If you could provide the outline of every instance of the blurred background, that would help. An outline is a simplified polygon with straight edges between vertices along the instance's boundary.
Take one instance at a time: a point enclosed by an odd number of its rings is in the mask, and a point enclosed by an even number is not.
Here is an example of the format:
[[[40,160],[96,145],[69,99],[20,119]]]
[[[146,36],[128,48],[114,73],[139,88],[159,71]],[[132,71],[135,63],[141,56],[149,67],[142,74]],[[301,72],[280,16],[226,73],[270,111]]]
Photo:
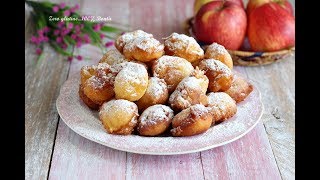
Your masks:
[[[50,175],[59,174],[65,178],[81,177],[83,172],[89,173],[88,177],[95,174],[98,168],[102,172],[116,174],[111,167],[109,172],[99,163],[112,162],[117,166],[117,157],[131,158],[136,156],[129,153],[124,155],[120,152],[114,151],[87,140],[76,134],[59,119],[55,104],[61,87],[71,74],[77,74],[82,66],[97,63],[102,56],[101,49],[90,44],[84,44],[80,47],[71,49],[74,55],[81,55],[81,58],[68,61],[67,56],[58,53],[47,43],[43,44],[40,57],[36,52],[37,46],[29,41],[37,32],[31,14],[32,10],[26,3],[25,8],[25,109],[25,131],[26,179],[47,179]],[[264,106],[264,113],[261,119],[261,126],[253,130],[255,136],[244,137],[235,144],[211,151],[206,155],[187,155],[181,157],[186,159],[184,168],[192,168],[190,164],[204,157],[209,159],[214,165],[220,163],[214,161],[214,157],[223,157],[237,152],[234,147],[238,148],[256,157],[266,157],[262,162],[250,157],[244,157],[240,154],[235,154],[232,160],[235,162],[226,165],[232,170],[229,174],[232,178],[245,177],[249,173],[255,178],[270,174],[273,169],[263,163],[275,160],[276,173],[283,179],[294,179],[295,170],[295,54],[271,65],[250,67],[244,66],[235,66],[235,70],[245,75],[245,77],[254,81],[261,92]],[[185,28],[186,21],[194,15],[194,0],[90,0],[53,0],[49,1],[58,4],[63,2],[69,6],[81,5],[78,11],[81,15],[89,15],[105,17],[111,17],[111,24],[119,26],[125,31],[140,29],[153,34],[159,40],[175,32],[180,33],[186,33]],[[149,161],[154,162],[163,161],[167,163],[178,161],[180,157],[169,157],[158,156]],[[199,175],[206,174],[206,177],[217,177],[218,172],[209,169]],[[185,176],[193,177],[193,170],[188,171]],[[112,38],[104,38],[103,44],[110,42]],[[290,0],[291,4],[295,10],[295,0]],[[141,156],[138,160],[143,161],[146,156]],[[266,141],[259,140],[259,138],[267,137]],[[59,166],[50,165],[55,161]],[[104,50],[114,47],[104,46]],[[251,146],[252,138],[254,139],[255,144]],[[249,0],[243,0],[245,6]],[[148,169],[155,174],[160,173]],[[241,163],[248,163],[242,167]],[[267,154],[256,154],[259,152]],[[50,170],[51,166],[56,168]]]

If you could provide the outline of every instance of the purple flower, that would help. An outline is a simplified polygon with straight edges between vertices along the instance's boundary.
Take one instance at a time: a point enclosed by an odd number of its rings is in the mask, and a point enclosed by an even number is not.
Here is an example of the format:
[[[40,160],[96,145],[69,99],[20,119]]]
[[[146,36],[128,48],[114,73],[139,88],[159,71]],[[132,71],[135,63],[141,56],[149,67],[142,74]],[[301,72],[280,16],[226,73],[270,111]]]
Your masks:
[[[48,33],[50,30],[50,28],[46,26],[43,28],[43,32],[46,33]]]
[[[64,16],[70,16],[71,13],[70,10],[66,10],[65,12],[64,10]]]
[[[68,61],[72,61],[73,59],[72,55],[71,57],[70,55],[67,59]]]
[[[100,38],[102,39],[106,36],[104,34],[100,34]]]
[[[68,29],[72,29],[74,27],[73,23],[69,23],[68,25]]]
[[[88,34],[84,34],[83,37],[83,41],[84,39],[85,43],[90,43],[91,41],[91,40]]]
[[[44,31],[43,29],[39,29],[38,32],[39,37],[40,36],[43,35]]]
[[[80,25],[75,25],[75,30],[76,32],[80,32],[81,30],[81,29]]]
[[[65,50],[65,48],[66,50],[68,46],[65,44],[61,44],[61,48]]]
[[[61,43],[63,41],[62,38],[63,37],[57,37],[56,40],[57,43]]]
[[[57,29],[55,30],[54,31],[54,35],[58,36],[60,32],[61,31]]]
[[[107,48],[113,45],[115,43],[112,41],[108,41],[110,42],[105,43],[105,45]]]
[[[66,4],[66,3],[63,2],[59,4],[59,5],[61,9],[65,8]]]
[[[80,31],[76,31],[74,34],[78,36],[78,37],[76,37],[82,39],[79,37],[81,33],[83,32]]]
[[[82,38],[78,35],[80,34],[75,34],[77,35],[76,40],[77,41],[78,41],[82,42]]]
[[[96,24],[94,25],[93,26],[93,30],[97,32],[98,31],[100,31],[101,27],[101,25],[100,24]]]
[[[75,11],[76,10],[80,9],[80,5],[78,4],[77,3],[74,7]]]
[[[125,34],[125,32],[123,32],[119,35],[121,35]]]
[[[70,31],[70,30],[64,27],[63,27],[61,31],[61,35],[63,36],[67,35]]]
[[[59,11],[59,7],[58,6],[54,6],[52,9],[54,13],[55,11],[55,13]]]
[[[76,44],[77,49],[78,48],[82,46],[82,42],[81,41],[77,41]]]
[[[44,36],[42,35],[41,34],[38,38],[39,43],[40,43],[44,40]]]
[[[32,44],[33,43],[38,45],[39,43],[39,41],[37,37],[33,36],[32,36],[30,40]]]
[[[63,27],[65,23],[63,21],[59,21],[57,25],[59,27],[57,28],[62,28]]]
[[[75,34],[71,34],[71,38],[75,40],[77,37],[77,35]]]
[[[39,48],[36,48],[36,54],[40,55],[42,52],[43,51]]]
[[[79,54],[76,58],[80,61],[82,60],[82,56],[80,55]]]
[[[75,6],[70,8],[70,10],[72,13],[78,10],[79,8],[80,10],[80,6],[81,5],[77,4]]]
[[[44,42],[48,42],[49,40],[50,39],[46,36],[44,36],[43,39]]]

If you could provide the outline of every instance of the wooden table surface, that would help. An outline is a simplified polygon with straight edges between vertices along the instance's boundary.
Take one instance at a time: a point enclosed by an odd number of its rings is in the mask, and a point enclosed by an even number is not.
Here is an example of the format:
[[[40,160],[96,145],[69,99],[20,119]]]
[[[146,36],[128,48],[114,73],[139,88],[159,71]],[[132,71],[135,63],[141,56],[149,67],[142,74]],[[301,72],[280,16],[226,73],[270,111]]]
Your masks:
[[[74,61],[70,62],[64,57],[58,54],[47,44],[44,49],[45,58],[37,64],[34,46],[29,43],[30,37],[34,32],[29,9],[26,5],[25,18],[25,105],[25,171],[26,179],[178,179],[294,179],[295,169],[295,57],[293,56],[271,65],[256,67],[234,67],[255,82],[261,92],[265,110],[261,120],[255,128],[239,140],[223,146],[201,152],[189,154],[168,156],[157,156],[128,153],[112,149],[83,138],[68,128],[58,115],[55,104],[61,86],[71,73],[79,73],[80,67],[86,64],[95,64],[101,56],[100,50],[88,44],[74,51],[93,60]],[[157,39],[168,36],[173,32],[183,33],[182,22],[193,15],[193,0],[150,0],[146,1],[138,0],[67,0],[67,4],[72,5],[79,3],[81,7],[81,13],[105,17],[110,16],[114,21],[127,25],[132,29],[142,29],[155,35]]]

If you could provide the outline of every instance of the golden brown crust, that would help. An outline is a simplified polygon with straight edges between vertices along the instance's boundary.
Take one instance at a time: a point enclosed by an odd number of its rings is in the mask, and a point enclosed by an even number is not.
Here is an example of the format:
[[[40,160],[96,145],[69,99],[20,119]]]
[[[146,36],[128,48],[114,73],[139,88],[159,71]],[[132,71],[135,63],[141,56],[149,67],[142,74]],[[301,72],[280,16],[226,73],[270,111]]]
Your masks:
[[[199,67],[200,69],[205,71],[205,73],[209,80],[209,88],[208,86],[209,91],[213,92],[224,91],[228,90],[231,86],[232,80],[233,80],[233,76],[232,72],[226,65],[219,61],[214,59],[204,59],[206,60],[202,60],[199,64]]]
[[[197,68],[195,67],[199,66],[199,64],[203,59],[199,60],[198,60],[191,63],[194,68]]]
[[[158,136],[170,129],[172,136],[190,136],[202,133],[206,131],[217,122],[221,122],[234,116],[237,111],[236,102],[242,101],[249,95],[253,88],[244,78],[233,75],[232,71],[233,65],[231,57],[227,50],[221,45],[213,43],[204,52],[197,42],[192,38],[181,34],[173,33],[165,39],[163,44],[156,40],[152,35],[140,30],[125,33],[118,37],[115,43],[116,48],[105,53],[97,65],[85,66],[80,70],[81,80],[79,87],[79,96],[88,107],[95,110],[99,109],[99,118],[107,133],[126,135],[132,134],[135,128],[138,134],[144,136]],[[139,111],[143,113],[139,118]],[[175,110],[177,114],[173,115]]]
[[[123,49],[123,53],[125,57],[126,58],[130,60],[135,60],[143,62],[147,62],[160,58],[164,53],[164,45],[162,44],[157,40],[151,37],[137,37],[131,41],[126,44]]]
[[[100,107],[99,112],[99,117],[104,127],[108,133],[113,134],[117,134],[128,135],[132,133],[134,129],[137,124],[138,110],[137,105],[132,102],[126,100],[120,99],[118,100],[111,100],[107,102],[106,102]]]
[[[170,56],[164,55],[153,63],[152,69],[152,73],[154,77],[158,77],[159,78],[164,79],[167,84],[169,93],[172,93],[175,89],[182,79],[188,76],[192,73],[194,69],[190,62],[182,58],[174,56]]]
[[[210,127],[212,123],[213,118],[211,114],[210,114],[205,106],[198,104],[191,106],[188,108],[183,110],[174,117],[172,121],[172,125],[173,129],[171,129],[171,132],[173,136],[190,136],[202,133],[208,130]]]
[[[150,77],[148,81],[148,84],[147,89],[145,93],[136,103],[138,105],[139,111],[142,111],[151,106],[157,104],[164,104],[167,102],[169,95],[167,86],[166,82],[162,79],[155,77]]]
[[[107,51],[99,61],[99,63],[106,63],[110,65],[118,64],[129,61],[116,49],[111,49]]]
[[[129,62],[118,63],[120,64],[115,64],[111,66],[111,71],[112,69],[113,74],[115,74],[115,76],[123,69],[128,66],[130,66],[135,65],[132,63],[143,65],[147,71],[147,68],[145,64],[141,62],[133,61],[127,61]]]
[[[233,61],[231,56],[227,50],[226,51],[225,47],[219,44],[215,43],[214,43],[210,45],[206,49],[204,57],[206,59],[215,59],[220,61],[226,65],[231,69],[233,69]]]
[[[94,65],[96,70],[95,76],[99,77],[100,78],[104,78],[109,80],[113,83],[115,77],[118,72],[111,66],[109,64],[105,63],[99,63],[98,65]]]
[[[95,103],[100,105],[109,100],[113,98],[115,94],[113,88],[113,83],[109,78],[93,76],[87,80],[83,86],[83,91],[85,95]]]
[[[113,86],[116,73],[114,69],[109,65],[106,63],[100,63],[97,65],[85,66],[81,68],[80,74],[81,76],[81,87],[79,90],[79,92],[82,98],[87,105],[93,107],[93,108],[97,107],[94,104],[100,105],[105,101],[112,99],[114,95]]]
[[[115,78],[114,87],[114,88],[116,99],[125,99],[131,101],[136,101],[140,99],[144,94],[147,89],[148,83],[148,73],[144,66],[140,64],[128,62],[126,66],[119,72]]]
[[[166,131],[169,127],[171,123],[174,116],[174,112],[173,111],[170,107],[164,105],[159,105],[159,104],[148,107],[139,117],[137,129],[140,135],[147,136],[154,136],[159,135]]]
[[[80,83],[79,85],[79,91],[78,91],[80,99],[90,108],[94,110],[98,110],[99,109],[99,105],[95,103],[84,94],[83,89],[83,87]]]
[[[98,66],[94,65],[91,65],[93,66],[83,66],[80,71],[80,75],[81,81],[80,79],[81,84],[84,84],[87,79],[91,78],[91,77],[96,75],[96,67]]]
[[[190,37],[183,34],[173,33],[168,37],[164,38],[165,39],[164,44],[164,48],[166,55],[176,56],[181,57],[187,60],[192,63],[193,62],[203,59],[204,55],[204,51],[203,50],[193,37]]]
[[[236,114],[237,110],[236,102],[227,94],[223,92],[218,92],[214,93],[212,92],[208,94],[208,109],[210,113],[211,113],[213,117],[213,121],[217,123],[217,122],[221,122],[226,120],[232,117]]]
[[[90,78],[94,76],[100,77],[109,76],[110,73],[115,76],[115,69],[110,66],[109,64],[105,63],[100,63],[96,65],[87,66],[83,66],[80,71],[81,83],[83,85],[84,85],[86,81]]]
[[[115,46],[118,50],[118,51],[122,53],[123,51],[124,46],[129,42],[138,37],[153,37],[153,35],[145,32],[141,30],[135,30],[137,31],[128,32],[124,34],[119,36],[116,40],[115,42]]]
[[[253,88],[252,84],[251,84],[244,78],[238,75],[234,75],[234,77],[230,88],[226,91],[224,92],[226,93],[233,99],[238,103],[242,101],[252,92]]]
[[[202,104],[206,106],[208,102],[208,97],[207,99],[206,93],[208,86],[209,81],[207,77],[205,76],[203,71],[202,71],[197,68],[196,70],[187,77],[182,80],[178,85],[174,92],[170,95],[169,102],[172,108],[176,111],[185,109],[191,106],[192,105],[198,104]]]

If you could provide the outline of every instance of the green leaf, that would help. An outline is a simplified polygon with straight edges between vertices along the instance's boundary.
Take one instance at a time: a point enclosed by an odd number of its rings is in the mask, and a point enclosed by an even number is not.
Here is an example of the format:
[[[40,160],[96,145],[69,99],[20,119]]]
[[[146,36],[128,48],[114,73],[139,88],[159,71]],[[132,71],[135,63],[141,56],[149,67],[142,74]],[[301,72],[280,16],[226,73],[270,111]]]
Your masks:
[[[92,26],[91,26],[86,23],[84,23],[84,26],[83,31],[87,33],[88,33],[88,34],[90,37],[94,45],[96,45],[101,44],[101,40],[99,34],[92,29]]]
[[[38,57],[36,65],[37,69],[39,67],[40,63],[44,58],[45,57],[45,53],[42,52]]]
[[[40,25],[39,28],[41,29],[47,25],[46,20],[46,19],[43,13],[39,13],[38,16],[39,17],[38,21]]]
[[[50,42],[50,45],[59,53],[66,56],[73,56],[72,53],[68,52],[64,50],[54,42]]]
[[[70,44],[75,45],[76,43],[76,41],[69,36],[64,36],[64,40],[67,44],[69,47]]]
[[[101,31],[108,32],[117,32],[122,31],[117,28],[109,26],[103,26],[102,28],[101,26]]]
[[[40,2],[30,1],[26,1],[27,4],[32,7],[35,12],[37,13],[41,12],[45,13],[44,12],[52,14],[53,13],[52,8],[52,7],[57,4],[55,4],[48,2]]]

